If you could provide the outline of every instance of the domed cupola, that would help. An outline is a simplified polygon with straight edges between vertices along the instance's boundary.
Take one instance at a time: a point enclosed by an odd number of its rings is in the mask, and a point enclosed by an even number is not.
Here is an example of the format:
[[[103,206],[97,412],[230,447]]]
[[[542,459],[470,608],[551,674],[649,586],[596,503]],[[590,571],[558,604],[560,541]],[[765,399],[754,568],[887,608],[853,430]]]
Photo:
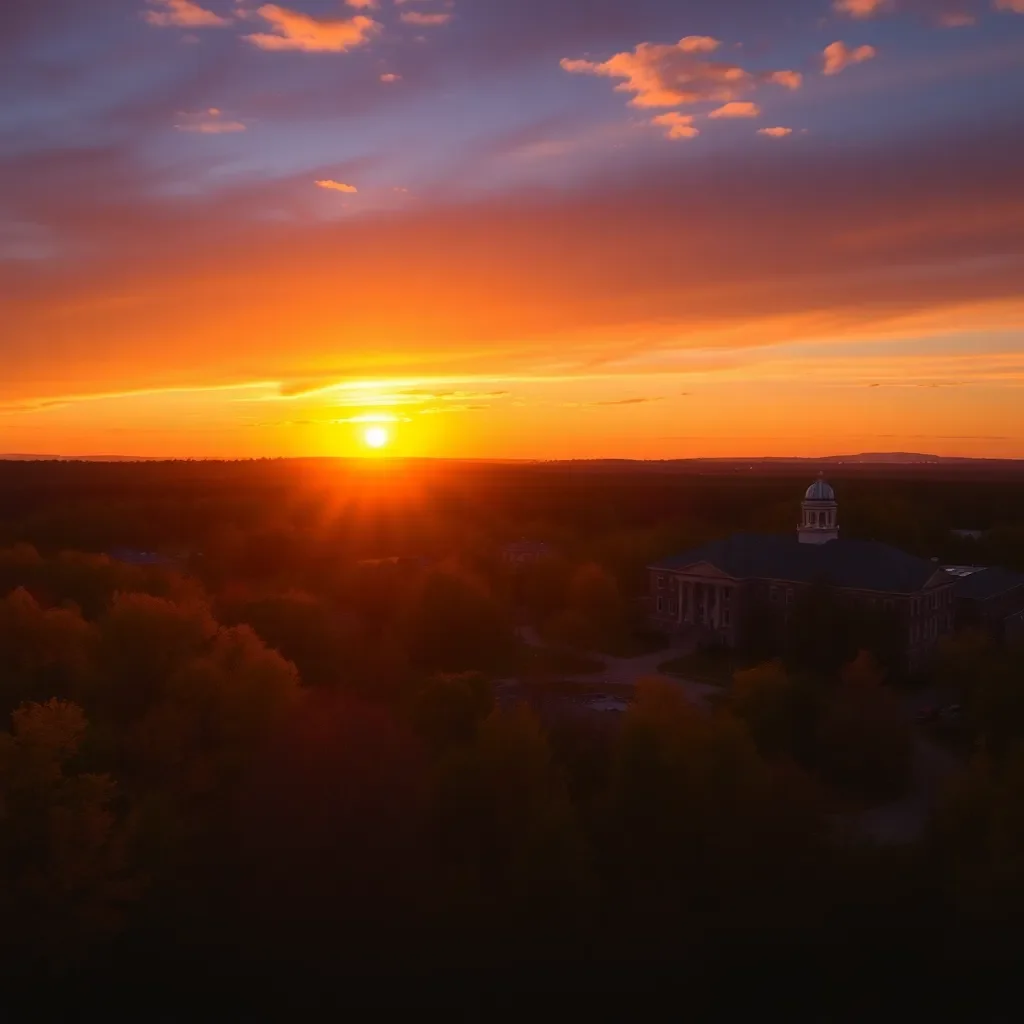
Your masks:
[[[798,536],[801,543],[821,544],[838,539],[838,531],[837,516],[838,508],[833,488],[824,479],[820,473],[818,479],[807,489],[802,505],[802,520],[798,530]]]

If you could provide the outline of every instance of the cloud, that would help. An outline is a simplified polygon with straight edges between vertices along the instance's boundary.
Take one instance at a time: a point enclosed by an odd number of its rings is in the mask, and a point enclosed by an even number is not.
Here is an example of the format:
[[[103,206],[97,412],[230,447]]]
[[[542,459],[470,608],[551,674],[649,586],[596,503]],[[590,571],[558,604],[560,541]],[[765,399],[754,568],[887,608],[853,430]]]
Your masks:
[[[993,5],[996,10],[1024,14],[1024,0],[993,0]]]
[[[939,14],[938,20],[939,25],[946,28],[969,27],[976,24],[976,17],[970,13],[950,11]],[[1024,0],[1020,1],[1024,4]]]
[[[792,90],[798,89],[802,86],[803,76],[800,72],[789,70],[783,70],[770,73],[768,77],[769,82],[783,86]]]
[[[450,12],[435,13],[424,13],[416,11],[403,11],[400,17],[403,22],[414,25],[421,26],[439,26],[445,24],[450,20],[452,16]]]
[[[778,126],[774,127],[769,127],[758,129],[758,134],[775,138],[781,138],[789,135],[793,133],[793,129],[787,127]]]
[[[889,0],[835,0],[833,7],[838,12],[854,18],[863,19],[871,18],[889,7]]]
[[[688,36],[673,44],[640,43],[634,50],[617,53],[604,62],[565,58],[559,63],[567,72],[623,79],[616,87],[616,91],[634,93],[631,104],[638,107],[665,107],[715,101],[726,102],[738,99],[764,83],[773,83],[793,89],[800,87],[801,75],[792,71],[781,71],[752,73],[733,63],[711,60],[706,57],[720,48],[720,41],[707,36]]]
[[[836,41],[826,47],[823,53],[823,73],[830,76],[835,75],[852,65],[861,63],[874,58],[878,54],[874,46],[864,45],[854,48],[849,48],[841,41]]]
[[[329,179],[324,179],[314,182],[317,186],[323,189],[336,191],[344,193],[358,193],[357,187],[350,184],[343,183]]]
[[[393,83],[401,80],[402,76],[399,74],[390,72],[379,75],[379,80],[384,83]]]
[[[255,13],[269,23],[274,32],[250,34],[243,37],[249,42],[261,49],[270,51],[293,50],[308,52],[344,52],[364,44],[382,28],[379,23],[364,15],[357,15],[349,19],[330,19],[318,20],[308,15],[271,4],[264,4]]]
[[[146,11],[143,16],[149,24],[159,27],[187,27],[192,28],[225,26],[230,24],[230,20],[204,8],[190,0],[151,0],[152,4],[163,9]]]
[[[650,124],[666,128],[665,138],[672,139],[693,138],[698,136],[700,132],[693,124],[694,117],[690,115],[684,115],[677,112],[670,112],[653,117]]]
[[[754,102],[730,102],[708,113],[708,117],[714,119],[754,118],[760,115],[762,109]]]
[[[376,8],[378,5],[378,0],[345,0],[348,6],[358,9],[365,9]]]
[[[179,113],[180,121],[173,126],[180,131],[211,135],[243,132],[247,130],[246,125],[240,121],[224,120],[222,111],[217,108],[208,108],[207,110],[195,113]]]
[[[609,406],[620,406],[642,404],[657,402],[663,400],[662,396],[657,397],[635,397],[615,400],[601,401],[592,404],[596,406],[606,407]]]

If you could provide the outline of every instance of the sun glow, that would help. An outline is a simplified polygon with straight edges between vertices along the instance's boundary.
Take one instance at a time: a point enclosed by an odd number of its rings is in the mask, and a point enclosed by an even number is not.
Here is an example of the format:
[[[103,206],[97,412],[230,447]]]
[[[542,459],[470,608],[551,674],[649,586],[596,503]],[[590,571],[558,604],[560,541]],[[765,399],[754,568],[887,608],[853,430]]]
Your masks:
[[[374,449],[380,449],[384,447],[389,443],[390,437],[388,429],[382,426],[376,425],[365,428],[363,432],[363,439],[366,445]]]

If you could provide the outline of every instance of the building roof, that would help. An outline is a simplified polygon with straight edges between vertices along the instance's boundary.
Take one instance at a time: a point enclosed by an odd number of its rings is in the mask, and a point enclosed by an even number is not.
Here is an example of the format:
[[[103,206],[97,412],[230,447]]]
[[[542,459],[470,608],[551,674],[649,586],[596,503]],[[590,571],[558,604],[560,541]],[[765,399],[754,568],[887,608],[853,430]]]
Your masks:
[[[833,489],[821,476],[805,491],[805,500],[812,501],[822,501],[835,502],[835,494]]]
[[[988,567],[958,578],[955,582],[957,596],[965,599],[982,601],[997,597],[1024,585],[1024,574],[1001,567]]]
[[[114,548],[107,553],[109,558],[115,561],[136,566],[172,566],[176,561],[169,556],[156,552],[122,548]]]
[[[762,579],[801,583],[824,582],[843,588],[906,594],[920,591],[940,569],[936,563],[922,559],[880,542],[839,539],[823,544],[806,544],[791,536],[739,533],[653,564],[650,568],[677,571],[695,563],[706,562],[733,579]]]

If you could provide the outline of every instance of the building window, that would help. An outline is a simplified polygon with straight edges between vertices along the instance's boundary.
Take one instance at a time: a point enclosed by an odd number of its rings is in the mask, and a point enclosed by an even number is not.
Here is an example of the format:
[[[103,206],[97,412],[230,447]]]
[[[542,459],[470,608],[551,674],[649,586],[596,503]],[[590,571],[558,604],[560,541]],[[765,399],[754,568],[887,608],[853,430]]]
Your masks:
[[[789,605],[793,604],[795,594],[794,593],[794,588],[789,586],[786,590],[786,604]]]
[[[657,585],[659,589],[663,589],[666,584],[666,577],[658,575],[657,580]]]
[[[663,613],[664,609],[664,598],[658,595],[656,604],[658,613]]]
[[[772,603],[777,603],[779,598],[780,590],[779,592],[779,587],[775,585],[771,585],[769,592],[769,598]]]

